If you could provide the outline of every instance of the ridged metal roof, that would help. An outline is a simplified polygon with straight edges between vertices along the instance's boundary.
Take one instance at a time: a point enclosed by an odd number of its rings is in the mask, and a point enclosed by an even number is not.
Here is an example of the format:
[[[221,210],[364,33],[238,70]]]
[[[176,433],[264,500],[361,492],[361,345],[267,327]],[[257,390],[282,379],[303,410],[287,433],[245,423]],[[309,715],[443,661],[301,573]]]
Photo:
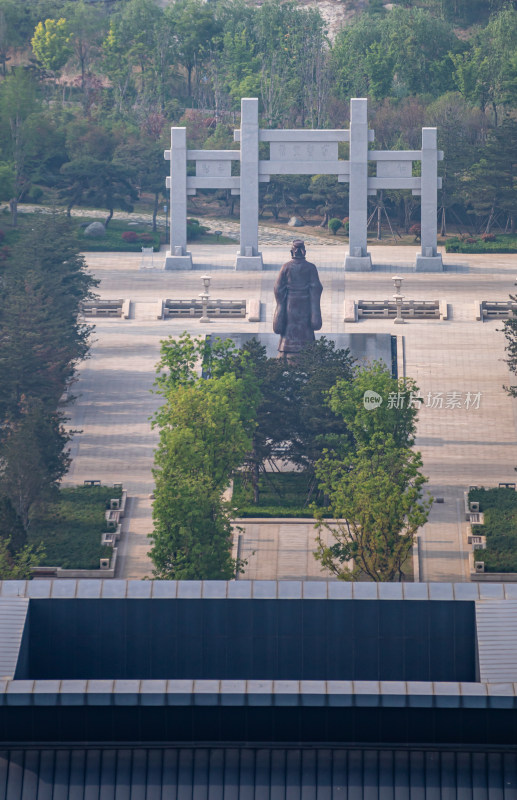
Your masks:
[[[517,795],[517,757],[516,753],[339,749],[285,749],[219,748],[111,749],[56,749],[0,751],[0,797],[4,800],[95,800],[251,800],[375,800],[389,798],[397,800],[472,797],[487,800],[513,800]]]
[[[0,598],[0,678],[10,678],[14,677],[28,609],[29,599],[20,597]]]
[[[484,682],[517,682],[517,601],[501,600],[492,600],[476,602],[476,622],[478,645],[480,680]]]

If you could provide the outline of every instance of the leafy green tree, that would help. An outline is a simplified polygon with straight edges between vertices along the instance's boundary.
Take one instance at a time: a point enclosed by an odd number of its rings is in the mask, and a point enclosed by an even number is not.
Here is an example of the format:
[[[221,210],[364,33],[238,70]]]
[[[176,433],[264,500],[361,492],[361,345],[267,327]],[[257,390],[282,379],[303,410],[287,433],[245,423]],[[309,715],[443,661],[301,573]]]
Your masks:
[[[380,86],[376,86],[376,97],[387,96],[390,91],[393,78],[393,64],[387,41],[387,29],[382,19],[376,16],[369,16],[363,15],[339,31],[336,37],[331,56],[331,60],[334,77],[333,93],[345,99],[365,96],[369,93],[372,80],[371,69],[378,70],[374,63],[376,50],[379,45],[383,48],[384,57],[388,59],[382,79],[382,92]],[[370,55],[370,60],[368,65],[367,60]]]
[[[87,4],[82,0],[78,0],[70,4],[67,10],[68,29],[70,34],[69,42],[72,49],[73,61],[79,67],[80,75],[80,88],[82,93],[83,107],[87,112],[90,108],[91,102],[91,77],[94,64],[100,53],[101,44],[106,24],[105,18],[99,14],[97,9]]]
[[[113,96],[113,102],[118,113],[122,115],[128,103],[135,95],[135,87],[132,62],[128,59],[124,39],[115,22],[111,20],[109,29],[101,47],[102,58],[101,62],[103,70],[108,76],[112,85],[111,92]]]
[[[323,21],[317,9],[302,9],[293,2],[280,3],[276,0],[268,0],[256,10],[253,30],[260,67],[260,95],[263,112],[269,126],[275,127],[281,123],[298,121],[304,126],[306,117],[314,121],[316,114],[323,120],[323,110],[317,107],[318,100],[322,101],[326,94],[322,57],[327,47]]]
[[[33,509],[48,498],[70,465],[66,446],[70,436],[63,428],[64,418],[55,410],[67,381],[73,377],[78,361],[87,356],[89,329],[77,321],[81,301],[88,296],[95,282],[87,272],[75,239],[64,217],[51,212],[34,221],[32,229],[23,233],[3,271],[0,299],[0,471],[0,536],[5,536],[5,522],[11,522],[15,531],[19,525],[25,533],[29,527]]]
[[[79,254],[77,241],[64,216],[56,213],[49,213],[35,220],[30,231],[24,233],[15,247],[4,270],[0,298],[0,415],[0,430],[7,432],[9,423],[19,417],[24,402],[36,397],[43,402],[45,410],[53,413],[67,381],[73,377],[77,363],[87,356],[89,329],[78,321],[81,301],[89,296],[96,282],[87,272],[83,257]]]
[[[129,212],[133,210],[132,202],[137,199],[137,192],[133,182],[135,174],[134,168],[126,162],[115,160],[99,160],[89,156],[85,156],[66,163],[61,168],[64,184],[61,190],[61,195],[67,202],[67,212],[69,216],[72,206],[82,202],[104,208],[108,211],[108,215],[104,222],[107,227],[112,217],[116,207]]]
[[[307,345],[292,364],[284,365],[285,381],[287,388],[286,416],[291,418],[292,438],[286,453],[288,459],[312,475],[316,464],[325,449],[344,445],[349,439],[349,432],[345,423],[326,402],[327,394],[338,380],[348,384],[352,379],[354,372],[354,361],[348,349],[338,349],[331,340],[321,337],[314,342]]]
[[[332,459],[322,461],[317,469],[323,490],[329,495],[331,511],[338,521],[330,523],[319,517],[316,557],[324,567],[341,580],[357,580],[364,574],[374,581],[402,580],[404,565],[413,547],[415,534],[427,520],[431,502],[422,498],[422,489],[427,479],[419,472],[422,464],[420,455],[407,448],[396,447],[391,436],[376,435],[367,446],[361,446],[346,467]],[[321,536],[322,528],[330,531],[336,543],[326,546]]]
[[[422,464],[420,454],[413,450],[417,409],[412,402],[412,394],[417,392],[413,382],[393,379],[385,365],[376,364],[359,370],[355,379],[350,382],[338,381],[330,393],[330,408],[346,422],[353,440],[350,446],[328,452],[317,464],[316,471],[321,487],[328,497],[334,521],[324,521],[321,510],[315,510],[319,532],[316,559],[341,580],[356,580],[364,574],[374,581],[402,580],[404,564],[411,550],[417,530],[426,522],[432,500],[423,498],[423,489],[426,479],[420,472]],[[377,408],[364,407],[363,398],[366,391],[376,392],[383,400]],[[328,546],[320,535],[323,529],[330,531],[336,542]]]
[[[45,557],[45,552],[42,545],[36,548],[31,545],[26,545],[13,555],[10,550],[10,540],[6,539],[0,538],[0,579],[5,580],[27,580],[32,578],[32,570],[42,562]]]
[[[139,103],[147,108],[157,103],[163,111],[169,91],[171,65],[176,57],[176,48],[174,38],[174,32],[170,17],[154,0],[128,0],[111,18],[109,35],[105,42],[105,54],[107,58],[108,74],[118,81],[120,87],[124,83],[133,87]]]
[[[309,190],[310,184],[310,177],[301,175],[276,175],[271,177],[269,183],[261,184],[259,188],[260,198],[260,213],[262,214],[266,211],[270,212],[275,220],[278,220],[282,212],[288,216],[295,215],[303,216],[309,206],[313,205],[314,199]]]
[[[512,102],[512,87],[515,74],[515,58],[517,51],[517,10],[508,5],[493,15],[486,26],[479,29],[471,41],[469,49],[463,54],[451,56],[455,67],[455,76],[458,89],[469,102],[476,103],[484,113],[489,106],[494,114],[494,124],[498,124],[500,107]]]
[[[178,61],[187,73],[187,97],[192,98],[192,80],[193,74],[211,54],[216,40],[221,33],[220,25],[216,17],[212,6],[199,0],[178,0],[173,4],[169,5],[166,10],[165,15],[173,31]]]
[[[54,74],[61,69],[71,55],[72,49],[70,43],[70,35],[67,20],[63,18],[57,20],[53,19],[46,19],[45,22],[40,21],[36,27],[31,43],[34,54],[43,67],[45,69]]]
[[[513,313],[508,319],[504,321],[502,331],[506,339],[506,343],[505,350],[508,354],[506,361],[509,369],[513,374],[517,374],[517,314]],[[512,397],[517,397],[517,385],[512,385],[503,387],[508,394]],[[517,296],[510,295],[510,300],[517,302]]]
[[[322,221],[319,227],[327,227],[329,219],[334,216],[341,218],[345,216],[348,210],[348,185],[338,181],[337,177],[328,175],[316,175],[311,178],[309,186],[308,196],[305,198],[322,217]]]
[[[155,424],[160,428],[160,442],[155,457],[155,501],[153,507],[154,528],[150,555],[155,567],[153,576],[164,579],[230,579],[241,566],[231,556],[232,536],[230,504],[222,498],[233,472],[242,462],[250,447],[256,406],[259,396],[251,371],[241,378],[225,370],[234,354],[223,347],[215,358],[205,348],[205,344],[184,336],[177,342],[170,340],[162,344],[162,359],[158,366],[157,390],[167,399],[156,415]],[[195,366],[200,355],[204,355],[208,378],[198,377]]]
[[[63,419],[59,414],[47,412],[39,399],[21,401],[18,418],[9,425],[3,438],[0,462],[0,492],[9,502],[25,532],[30,528],[31,512],[36,505],[49,497],[51,491],[57,489],[58,483],[69,468],[70,459],[65,449],[70,437],[63,427]]]
[[[5,78],[7,71],[7,64],[11,59],[10,51],[14,48],[25,45],[24,33],[25,11],[21,4],[13,0],[1,0],[0,5],[0,63],[2,66],[2,73]]]
[[[12,188],[13,192],[10,202],[12,214],[12,223],[15,227],[17,223],[17,207],[19,202],[30,187],[30,178],[27,171],[27,149],[32,146],[31,137],[31,130],[27,123],[28,118],[38,109],[38,104],[36,88],[32,79],[24,70],[18,69],[10,73],[0,86],[0,132],[5,153],[12,164],[13,176]]]
[[[246,466],[251,478],[255,503],[259,503],[259,475],[265,472],[274,484],[274,476],[266,472],[266,463],[271,467],[274,461],[282,460],[304,471],[307,479],[308,502],[316,490],[314,475],[315,464],[326,448],[340,446],[349,437],[346,425],[325,402],[327,393],[338,379],[350,380],[353,374],[353,361],[348,350],[337,349],[333,342],[321,337],[313,343],[308,344],[293,362],[286,363],[278,358],[267,359],[264,348],[255,340],[246,343],[233,365],[225,368],[238,374],[243,364],[252,370],[260,388],[261,399],[256,411],[256,426],[253,432],[252,447],[246,458]]]
[[[141,134],[137,137],[130,137],[125,144],[118,147],[116,151],[116,158],[119,163],[130,164],[134,172],[134,183],[140,192],[149,192],[154,196],[153,210],[153,231],[157,230],[157,218],[160,199],[165,197],[165,186],[163,162],[164,141],[157,141],[150,137]]]
[[[452,63],[450,54],[460,51],[464,46],[444,20],[435,18],[427,11],[420,9],[404,9],[396,7],[386,18],[388,46],[393,58],[393,69],[399,85],[397,91],[409,94],[430,94],[435,97],[454,88],[452,78]]]
[[[462,175],[465,197],[477,216],[486,218],[485,232],[489,234],[498,209],[504,212],[509,219],[511,233],[515,232],[517,216],[517,189],[516,185],[517,167],[517,121],[507,116],[500,126],[490,131],[484,147],[479,154],[481,158],[475,163],[469,166]]]
[[[427,108],[426,123],[438,128],[438,147],[444,151],[444,159],[438,167],[443,178],[443,183],[440,195],[440,203],[442,207],[440,234],[445,235],[447,230],[446,221],[447,214],[456,214],[455,208],[463,205],[465,188],[463,177],[467,172],[479,153],[479,149],[485,134],[484,118],[481,112],[467,103],[458,92],[444,94]]]

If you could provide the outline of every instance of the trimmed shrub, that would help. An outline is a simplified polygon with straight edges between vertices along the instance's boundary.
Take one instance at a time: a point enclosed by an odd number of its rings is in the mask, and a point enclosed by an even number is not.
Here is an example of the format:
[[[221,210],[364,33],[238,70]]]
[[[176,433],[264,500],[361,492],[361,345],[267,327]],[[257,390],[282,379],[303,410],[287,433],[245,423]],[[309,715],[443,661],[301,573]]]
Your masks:
[[[328,228],[330,232],[334,235],[336,235],[337,231],[343,226],[342,221],[337,218],[333,218],[328,221]]]
[[[121,238],[126,242],[136,242],[142,237],[134,231],[126,231],[121,234]]]
[[[207,232],[208,228],[205,226],[201,225],[197,219],[187,218],[187,241],[193,241],[197,239]]]

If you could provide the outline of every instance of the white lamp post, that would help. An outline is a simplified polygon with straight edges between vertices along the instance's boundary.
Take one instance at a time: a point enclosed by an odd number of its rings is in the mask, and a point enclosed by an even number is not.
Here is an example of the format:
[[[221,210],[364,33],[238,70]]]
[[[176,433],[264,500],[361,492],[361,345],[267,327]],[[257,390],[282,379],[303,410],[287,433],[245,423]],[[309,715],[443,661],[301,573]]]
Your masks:
[[[204,292],[200,293],[200,295],[202,302],[202,315],[199,321],[202,323],[208,323],[211,321],[208,316],[207,309],[208,309],[209,293],[209,288],[211,280],[211,277],[207,275],[202,276],[202,280],[204,288]]]
[[[401,286],[403,279],[399,276],[393,276],[392,279],[394,282],[395,292],[393,296],[395,300],[397,313],[393,323],[398,324],[403,324],[406,322],[402,317],[402,301],[404,296],[401,293]]]

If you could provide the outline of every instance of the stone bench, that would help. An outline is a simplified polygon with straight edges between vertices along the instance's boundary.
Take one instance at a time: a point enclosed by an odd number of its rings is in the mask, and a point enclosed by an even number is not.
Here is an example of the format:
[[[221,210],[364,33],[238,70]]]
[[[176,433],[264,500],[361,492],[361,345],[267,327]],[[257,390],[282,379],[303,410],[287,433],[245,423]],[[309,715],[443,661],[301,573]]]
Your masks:
[[[185,300],[167,299],[163,302],[162,311],[163,320],[172,317],[201,317],[203,312],[203,307],[200,299]],[[207,307],[207,315],[210,317],[219,317],[224,318],[239,317],[244,318],[246,315],[246,300],[224,300],[218,299],[209,301]]]
[[[394,319],[397,315],[397,307],[394,299],[384,300],[360,300],[356,302],[349,300],[345,300],[345,322],[355,322],[362,318],[383,319]],[[443,319],[447,317],[447,305],[439,300],[410,300],[402,302],[401,314],[404,319]]]
[[[508,319],[513,313],[517,313],[517,303],[510,300],[497,301],[487,300],[480,301],[476,301],[474,307],[475,319],[479,321],[493,319]]]
[[[83,302],[81,306],[81,313],[86,316],[122,317],[126,319],[130,316],[130,299],[121,299],[105,300],[95,299],[97,300],[87,301]]]

